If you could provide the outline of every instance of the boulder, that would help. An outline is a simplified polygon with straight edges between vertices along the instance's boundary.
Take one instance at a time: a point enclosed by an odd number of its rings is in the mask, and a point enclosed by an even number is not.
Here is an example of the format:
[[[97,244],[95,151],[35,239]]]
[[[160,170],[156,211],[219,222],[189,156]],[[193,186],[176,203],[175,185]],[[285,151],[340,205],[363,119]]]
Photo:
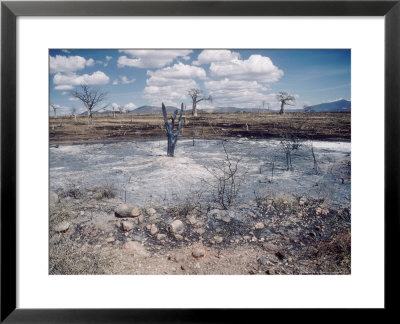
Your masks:
[[[63,221],[59,223],[55,226],[54,225],[54,230],[57,232],[65,232],[69,229],[70,225],[70,223],[66,221]]]
[[[158,229],[156,225],[154,224],[152,224],[150,228],[150,231],[151,235],[155,235],[158,231]]]
[[[176,234],[180,234],[184,232],[184,226],[183,222],[179,220],[175,220],[170,224],[169,229],[170,232]]]
[[[204,256],[205,254],[205,250],[201,248],[197,248],[192,251],[192,256],[195,258],[199,258]]]
[[[135,225],[131,222],[127,221],[122,221],[121,223],[121,227],[123,231],[128,232],[132,230],[133,230],[134,226]]]
[[[141,212],[139,208],[135,206],[130,206],[126,204],[121,204],[123,205],[118,206],[115,211],[115,216],[118,217],[122,218],[131,217],[137,217],[141,216]]]

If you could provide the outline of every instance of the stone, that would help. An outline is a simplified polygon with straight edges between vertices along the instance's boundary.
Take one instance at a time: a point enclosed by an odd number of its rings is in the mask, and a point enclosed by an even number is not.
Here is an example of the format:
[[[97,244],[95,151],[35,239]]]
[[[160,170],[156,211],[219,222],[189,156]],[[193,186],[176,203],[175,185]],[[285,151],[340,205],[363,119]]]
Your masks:
[[[260,263],[261,265],[265,265],[267,261],[266,259],[261,257],[262,258],[260,258],[257,260],[259,264]]]
[[[194,231],[200,235],[204,234],[205,233],[205,229],[203,228],[199,228]]]
[[[196,216],[191,215],[187,215],[186,220],[187,218],[187,223],[191,225],[195,225],[197,222],[196,218],[194,217]]]
[[[259,221],[256,225],[255,223],[255,229],[263,229],[264,227],[264,223],[260,222]]]
[[[118,206],[115,211],[115,216],[118,217],[122,218],[125,217],[139,217],[141,214],[141,212],[139,208],[134,206],[130,206],[126,204],[121,204],[123,205]]]
[[[269,243],[264,243],[262,246],[264,250],[275,253],[276,252],[278,251],[278,247],[276,245]]]
[[[115,242],[115,238],[113,237],[110,237],[106,238],[106,240],[107,243],[111,243]]]
[[[127,221],[122,221],[121,223],[121,227],[123,231],[128,232],[132,230],[133,230],[134,226],[135,225],[131,222]]]
[[[199,258],[204,256],[205,254],[205,250],[201,248],[197,248],[192,251],[192,256],[195,258]]]
[[[137,207],[132,207],[131,212],[131,216],[134,217],[139,217],[141,214],[141,212],[139,208]]]
[[[134,241],[130,241],[124,244],[124,248],[129,254],[133,254],[136,257],[141,257],[145,258],[149,256],[149,254],[142,244],[140,242]]]
[[[155,224],[152,224],[150,229],[150,233],[151,235],[155,235],[158,231],[158,229]]]
[[[174,235],[175,239],[179,241],[183,239],[183,236],[179,234],[176,234]]]
[[[183,222],[179,220],[175,220],[170,224],[169,229],[170,232],[176,234],[180,234],[184,232],[184,226]]]
[[[219,236],[214,236],[214,239],[216,243],[222,243],[223,241],[223,237]]]
[[[150,216],[151,217],[155,217],[156,215],[156,210],[153,208],[147,208],[146,210],[146,214]]]
[[[226,217],[222,217],[222,221],[226,222],[224,223],[229,223],[231,220],[232,219],[228,216],[224,216]]]
[[[161,241],[161,240],[165,240],[166,238],[166,234],[157,234],[156,237],[157,239]]]
[[[54,230],[57,232],[65,232],[69,229],[70,225],[70,223],[66,221],[63,221],[59,223],[54,227]]]

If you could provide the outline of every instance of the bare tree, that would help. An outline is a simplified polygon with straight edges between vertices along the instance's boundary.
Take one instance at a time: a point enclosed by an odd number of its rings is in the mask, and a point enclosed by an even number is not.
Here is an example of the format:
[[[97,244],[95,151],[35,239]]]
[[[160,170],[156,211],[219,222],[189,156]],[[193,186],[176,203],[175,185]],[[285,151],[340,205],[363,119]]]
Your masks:
[[[107,94],[99,89],[95,88],[92,88],[86,85],[82,84],[82,85],[71,92],[73,96],[81,101],[87,109],[88,113],[88,124],[93,124],[93,121],[92,112],[95,107],[104,100]]]
[[[292,161],[292,156],[291,152],[298,149],[302,145],[299,140],[295,135],[287,134],[283,136],[282,135],[282,139],[280,143],[285,153],[286,157],[286,159],[287,171],[292,170],[293,170]]]
[[[59,106],[54,104],[50,104],[50,107],[53,109],[55,118],[57,117],[57,111],[60,107]]]
[[[77,119],[77,109],[74,107],[72,107],[72,115],[74,118],[76,123]]]
[[[188,93],[192,100],[192,114],[193,116],[197,116],[197,103],[198,103],[203,100],[212,102],[213,99],[212,99],[211,95],[207,96],[204,95],[202,91],[202,90],[194,88],[193,88],[189,90]]]
[[[179,134],[182,126],[182,117],[184,106],[182,102],[181,107],[179,119],[177,130],[178,131],[174,132],[174,124],[178,111],[178,109],[175,110],[171,117],[171,123],[168,123],[168,121],[166,109],[164,103],[162,103],[162,108],[167,135],[168,139],[167,156],[172,157],[174,156],[174,152],[178,137]]]
[[[278,103],[279,101],[281,105],[280,114],[284,114],[284,106],[287,105],[294,106],[295,98],[295,97],[291,95],[286,92],[279,92],[276,97],[277,97]]]
[[[120,114],[124,113],[124,107],[120,106],[118,106],[118,107]]]

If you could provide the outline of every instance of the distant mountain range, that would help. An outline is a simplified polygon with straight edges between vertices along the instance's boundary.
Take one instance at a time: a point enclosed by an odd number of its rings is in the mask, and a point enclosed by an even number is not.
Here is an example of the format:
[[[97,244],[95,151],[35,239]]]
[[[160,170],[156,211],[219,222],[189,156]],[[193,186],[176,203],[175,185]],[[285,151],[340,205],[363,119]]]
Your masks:
[[[351,101],[349,101],[344,99],[340,99],[332,102],[323,103],[306,107],[306,108],[303,109],[307,112],[350,112],[351,110]]]
[[[295,109],[288,107],[284,110],[287,112],[351,112],[351,101],[340,99],[335,101],[309,106],[303,109]],[[212,108],[198,109],[198,113],[230,113],[249,112],[253,112],[266,111],[265,109],[253,108],[224,107],[223,107],[216,107]],[[161,107],[157,106],[152,106],[146,105],[124,112],[130,114],[154,114],[162,112]],[[94,114],[113,114],[113,110],[103,110],[101,111],[94,112]],[[166,106],[167,112],[170,113],[174,111],[179,108],[172,106]],[[79,115],[87,115],[87,112],[84,112]],[[191,112],[191,107],[185,110]],[[120,111],[115,111],[115,114],[120,114]],[[277,112],[277,110],[273,110],[273,111]]]

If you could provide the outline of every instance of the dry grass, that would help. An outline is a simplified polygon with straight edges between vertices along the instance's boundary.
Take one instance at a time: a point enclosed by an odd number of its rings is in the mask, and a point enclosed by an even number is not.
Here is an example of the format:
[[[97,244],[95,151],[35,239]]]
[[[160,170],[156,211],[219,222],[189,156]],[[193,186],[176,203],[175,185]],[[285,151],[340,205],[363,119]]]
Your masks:
[[[350,140],[351,126],[351,113],[288,113],[281,115],[274,112],[256,113],[210,114],[203,114],[196,118],[186,113],[185,122],[180,136],[192,138],[194,133],[195,138],[215,138],[215,130],[222,137],[278,138],[283,134],[294,134],[301,139]],[[94,115],[94,125],[87,126],[87,116],[79,116],[77,122],[71,117],[50,117],[49,131],[50,143],[95,142],[156,138],[162,138],[166,136],[160,107],[160,114],[142,115],[119,115],[115,118],[110,115]]]

